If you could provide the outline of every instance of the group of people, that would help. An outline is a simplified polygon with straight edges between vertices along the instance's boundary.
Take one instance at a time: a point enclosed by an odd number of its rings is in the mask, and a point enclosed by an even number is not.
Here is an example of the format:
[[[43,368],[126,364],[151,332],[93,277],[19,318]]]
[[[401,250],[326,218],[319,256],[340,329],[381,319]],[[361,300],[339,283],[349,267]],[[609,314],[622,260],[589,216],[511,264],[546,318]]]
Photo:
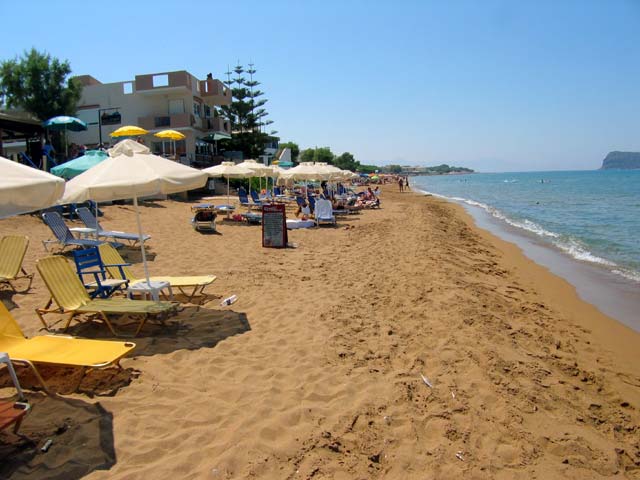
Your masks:
[[[373,191],[370,186],[365,190],[355,195],[343,196],[334,196],[329,193],[326,188],[326,181],[321,184],[321,193],[318,194],[320,199],[321,198],[330,200],[334,211],[345,210],[354,211],[366,208],[374,208],[380,206],[380,190],[377,185]],[[295,213],[295,216],[304,220],[309,219],[313,212],[308,200],[305,196],[302,196]]]
[[[408,176],[404,177],[400,176],[398,179],[399,191],[402,192],[406,189],[408,192],[409,190],[409,183]]]

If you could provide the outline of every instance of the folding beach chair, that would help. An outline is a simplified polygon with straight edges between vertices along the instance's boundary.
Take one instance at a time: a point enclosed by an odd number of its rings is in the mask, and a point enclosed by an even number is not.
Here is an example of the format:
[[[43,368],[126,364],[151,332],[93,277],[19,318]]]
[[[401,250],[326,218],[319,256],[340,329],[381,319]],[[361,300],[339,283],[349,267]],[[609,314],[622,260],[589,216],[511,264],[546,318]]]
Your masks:
[[[336,220],[333,211],[332,205],[330,201],[325,199],[318,199],[316,202],[315,214],[314,214],[316,225],[321,226],[319,225],[327,224],[336,225]]]
[[[66,225],[62,217],[58,212],[46,212],[41,215],[44,221],[54,234],[57,240],[43,240],[44,249],[48,251],[48,244],[53,243],[61,244],[62,250],[69,246],[79,246],[84,247],[99,246],[105,241],[86,239],[76,239]],[[123,244],[115,242],[111,243],[117,248],[123,247]]]
[[[35,310],[47,331],[48,327],[43,315],[51,313],[69,314],[64,327],[65,331],[78,314],[96,314],[103,320],[113,335],[118,336],[107,315],[138,315],[142,317],[134,336],[141,331],[149,315],[167,314],[176,309],[177,304],[169,302],[163,302],[139,300],[133,300],[125,298],[91,299],[82,283],[76,275],[68,261],[63,256],[51,256],[38,260],[36,266],[52,297],[44,307]],[[57,306],[52,308],[54,302]]]
[[[249,209],[260,209],[262,208],[261,204],[257,204],[250,201],[247,195],[246,190],[242,187],[240,187],[238,191],[239,200],[241,205],[245,206]]]
[[[0,352],[0,364],[6,364],[11,378],[18,394],[18,402],[0,400],[0,431],[10,426],[14,425],[13,433],[17,434],[22,421],[24,417],[30,409],[30,406],[26,400],[10,360],[9,355],[5,352]]]
[[[10,235],[0,238],[0,284],[7,284],[14,292],[17,292],[15,285],[11,283],[17,280],[26,278],[29,282],[24,292],[30,289],[33,279],[33,274],[27,274],[22,265],[29,241],[27,236]]]
[[[103,264],[97,246],[73,251],[74,260],[78,276],[86,288],[90,293],[90,297],[94,298],[98,296],[102,298],[108,298],[114,293],[121,290],[126,290],[129,282],[125,279],[119,279],[107,278],[107,272]],[[89,276],[89,280],[85,280],[85,276]]]
[[[307,196],[310,209],[311,209],[311,212],[315,214],[316,206],[316,201],[314,196],[309,194]]]
[[[262,208],[264,202],[261,200],[256,190],[252,189],[250,191],[251,199],[253,200],[254,204]]]
[[[177,288],[183,295],[187,296],[190,303],[196,295],[203,295],[204,289],[215,281],[217,277],[213,275],[206,275],[202,276],[187,276],[173,277],[175,276],[150,277],[150,282],[168,282],[172,289]],[[129,281],[131,285],[139,282],[146,281],[146,279],[138,278],[134,275],[129,266],[112,246],[105,244],[98,247],[104,266],[112,277],[118,279],[125,279]],[[191,293],[184,291],[192,288]]]
[[[0,302],[0,352],[6,352],[13,363],[25,365],[29,367],[45,390],[49,391],[35,364],[83,367],[88,370],[105,368],[111,366],[120,367],[119,360],[135,348],[135,344],[130,342],[78,339],[70,336],[54,335],[49,335],[26,338],[18,324],[2,302]]]
[[[137,234],[118,231],[108,231],[103,229],[94,215],[87,207],[81,207],[76,209],[76,213],[80,219],[85,225],[88,228],[96,230],[98,237],[102,237],[128,241],[132,247],[141,241],[141,237]],[[149,235],[143,235],[142,241],[145,241],[151,238]]]

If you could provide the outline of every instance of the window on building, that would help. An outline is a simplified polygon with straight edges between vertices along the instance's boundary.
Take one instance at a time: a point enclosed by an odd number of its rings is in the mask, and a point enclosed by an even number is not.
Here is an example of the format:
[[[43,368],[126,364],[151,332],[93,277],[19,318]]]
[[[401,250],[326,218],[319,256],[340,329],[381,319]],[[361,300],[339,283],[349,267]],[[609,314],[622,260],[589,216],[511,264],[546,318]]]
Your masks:
[[[198,102],[194,102],[193,107],[193,111],[194,115],[200,117],[201,115],[201,106]]]
[[[210,106],[206,105],[204,105],[204,114],[205,118],[210,118],[211,116],[211,110]]]
[[[132,94],[133,92],[133,82],[125,82],[121,85],[123,85],[123,92],[125,95]]]
[[[180,114],[185,113],[184,100],[182,99],[172,99],[174,100],[169,100],[168,106],[169,114],[172,115]]]
[[[153,75],[152,79],[152,83],[154,88],[161,87],[165,87],[169,86],[169,81],[168,74],[161,74],[157,75]]]
[[[117,125],[121,123],[121,114],[117,111],[112,110],[110,111],[106,111],[102,112],[101,117],[101,125]]]
[[[82,109],[77,111],[76,117],[80,119],[89,125],[98,125],[99,111],[95,107],[90,109]]]
[[[154,123],[155,127],[165,127],[170,126],[170,117],[168,116],[160,116],[154,118]]]

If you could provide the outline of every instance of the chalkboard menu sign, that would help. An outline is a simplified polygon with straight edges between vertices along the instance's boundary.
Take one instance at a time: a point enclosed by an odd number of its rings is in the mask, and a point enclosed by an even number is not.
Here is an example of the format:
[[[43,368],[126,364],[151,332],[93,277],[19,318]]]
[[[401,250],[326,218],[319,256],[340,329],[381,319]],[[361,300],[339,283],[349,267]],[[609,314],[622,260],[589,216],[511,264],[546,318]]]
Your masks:
[[[262,210],[262,243],[263,247],[280,248],[285,248],[287,244],[286,213],[284,204],[265,204]]]

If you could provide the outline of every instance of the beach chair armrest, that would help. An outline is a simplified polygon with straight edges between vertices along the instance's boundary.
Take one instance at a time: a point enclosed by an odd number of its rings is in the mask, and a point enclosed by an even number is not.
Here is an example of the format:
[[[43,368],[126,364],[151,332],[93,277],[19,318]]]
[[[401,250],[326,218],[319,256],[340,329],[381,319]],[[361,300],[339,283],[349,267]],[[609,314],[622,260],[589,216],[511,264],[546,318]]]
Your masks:
[[[131,265],[130,263],[124,263],[122,264],[102,264],[106,267],[117,267],[119,271],[120,278],[124,280],[128,280],[123,268],[123,267],[127,267]]]

